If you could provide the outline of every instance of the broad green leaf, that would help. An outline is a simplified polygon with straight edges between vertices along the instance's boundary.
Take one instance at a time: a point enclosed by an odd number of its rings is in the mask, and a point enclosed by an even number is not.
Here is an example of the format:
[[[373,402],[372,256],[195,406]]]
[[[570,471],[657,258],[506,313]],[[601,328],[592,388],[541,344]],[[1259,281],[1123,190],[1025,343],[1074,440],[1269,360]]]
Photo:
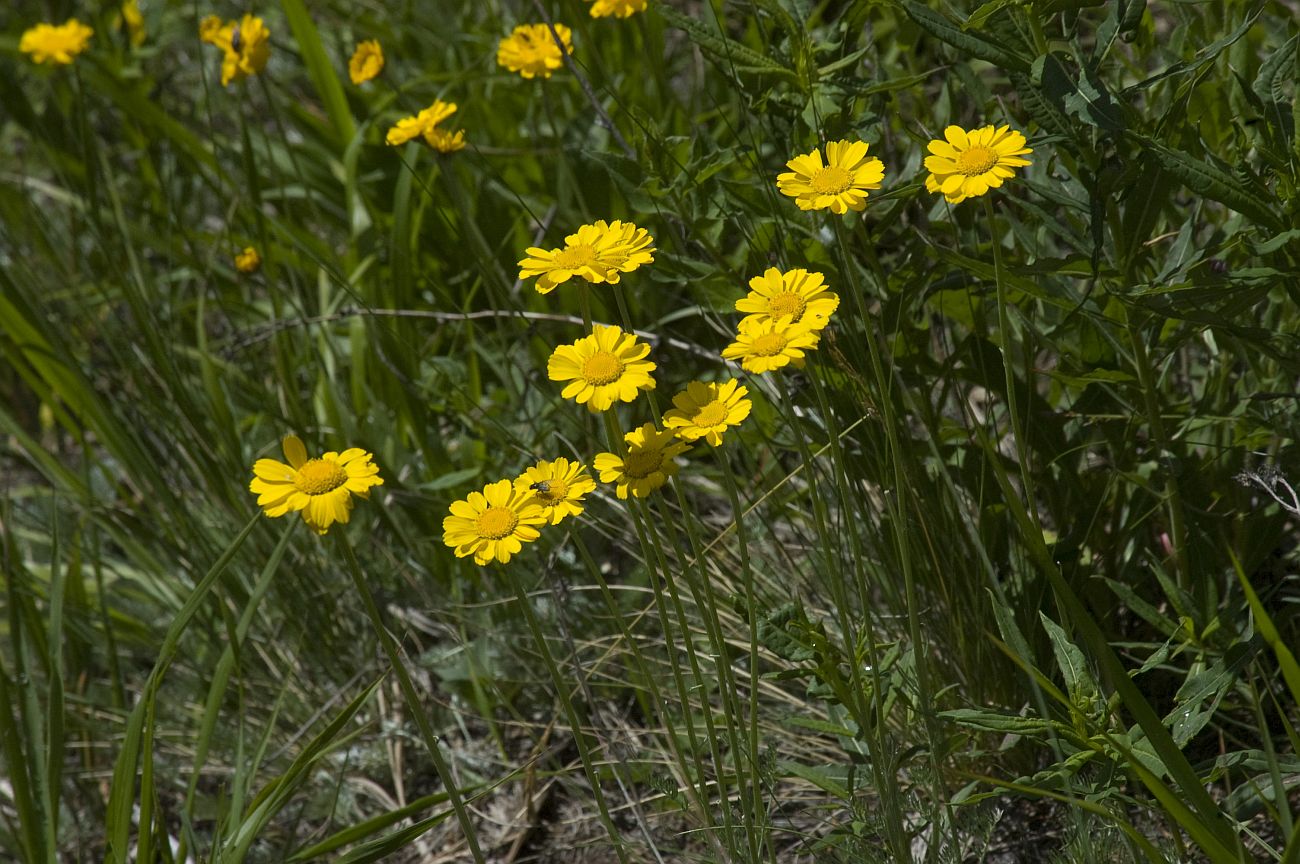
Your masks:
[[[341,84],[333,64],[326,53],[318,31],[302,0],[282,0],[281,4],[288,22],[293,32],[308,73],[334,127],[339,153],[355,138],[356,127]]]

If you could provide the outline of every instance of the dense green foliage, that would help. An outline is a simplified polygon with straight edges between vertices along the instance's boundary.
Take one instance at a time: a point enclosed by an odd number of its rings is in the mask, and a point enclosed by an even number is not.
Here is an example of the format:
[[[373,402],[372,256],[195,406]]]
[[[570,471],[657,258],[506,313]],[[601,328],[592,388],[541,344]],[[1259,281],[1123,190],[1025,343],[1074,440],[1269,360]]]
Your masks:
[[[199,19],[245,9],[143,0],[147,40],[133,48],[116,23],[117,3],[23,2],[0,13],[0,609],[0,857],[55,861],[511,860],[652,861],[1208,860],[1300,862],[1300,576],[1297,571],[1300,398],[1300,27],[1294,2],[850,2],[846,0],[656,1],[631,19],[591,19],[580,0],[419,4],[286,0],[261,8],[274,46],[265,72],[221,88],[218,52],[198,39]],[[545,372],[550,351],[583,335],[585,317],[642,331],[654,346],[656,391],[610,415],[622,430],[656,419],[686,382],[743,374],[722,359],[747,281],[771,266],[820,270],[843,301],[805,368],[748,377],[754,413],[717,448],[695,444],[675,481],[644,501],[618,501],[609,485],[508,564],[479,568],[440,541],[448,503],[545,458],[591,459],[617,444],[601,418],[565,399]],[[293,519],[264,519],[248,491],[251,465],[291,432],[315,451],[371,450],[386,482],[324,539]],[[573,281],[542,297],[518,276],[517,260],[597,219],[629,219],[655,235],[656,258],[614,286]],[[1010,125],[1028,135],[1033,164],[990,194],[951,206],[924,188],[926,144],[948,126]],[[867,140],[887,173],[862,214],[800,211],[774,183],[789,158],[839,138]],[[573,27],[573,66],[527,81],[495,65],[498,40],[542,12]],[[470,146],[454,155],[383,143],[388,127],[438,98],[455,103]],[[36,66],[17,50],[24,28],[76,14],[96,28],[90,50],[66,68]],[[354,44],[374,37],[388,56],[381,78],[355,87],[345,71]],[[262,252],[258,274],[237,273],[232,256],[247,245]],[[1047,826],[1023,814],[1049,799]]]

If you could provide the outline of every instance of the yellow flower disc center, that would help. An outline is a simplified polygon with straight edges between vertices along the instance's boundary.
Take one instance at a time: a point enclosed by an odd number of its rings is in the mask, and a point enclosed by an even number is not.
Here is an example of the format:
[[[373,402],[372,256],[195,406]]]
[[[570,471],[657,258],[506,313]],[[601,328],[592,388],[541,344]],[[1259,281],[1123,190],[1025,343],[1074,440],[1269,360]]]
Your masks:
[[[645,479],[659,470],[663,461],[663,449],[656,448],[651,450],[630,452],[624,463],[624,472],[627,477],[634,479]]]
[[[819,194],[840,194],[851,187],[851,178],[848,172],[841,167],[832,165],[822,168],[813,175],[810,181],[811,188]]]
[[[989,147],[978,146],[961,152],[955,161],[958,172],[967,176],[978,176],[992,169],[998,162],[998,153]]]
[[[478,535],[484,539],[498,540],[504,538],[512,534],[518,523],[518,517],[514,511],[507,507],[491,507],[478,516],[475,525]]]
[[[348,478],[346,471],[336,462],[319,459],[311,459],[298,468],[295,479],[295,487],[300,491],[310,495],[318,495],[330,492],[345,484]]]
[[[538,498],[544,502],[549,503],[555,503],[564,500],[567,495],[568,490],[566,481],[555,479],[545,481],[547,485],[546,491],[535,490]]]
[[[784,335],[779,333],[767,333],[759,336],[752,342],[751,353],[757,356],[768,357],[779,354],[785,349],[787,341]]]
[[[768,305],[770,315],[774,318],[786,316],[791,316],[795,322],[799,321],[806,309],[807,303],[800,295],[790,292],[784,292],[770,297]]]
[[[724,424],[729,413],[727,406],[720,401],[715,400],[701,407],[695,414],[694,421],[697,426],[704,427],[714,427]]]
[[[623,373],[625,367],[621,360],[612,353],[605,351],[598,351],[585,361],[582,371],[582,376],[588,383],[599,386],[611,384],[619,379]]]
[[[580,244],[568,247],[558,253],[555,258],[556,265],[564,269],[576,269],[593,264],[595,260],[595,248],[588,244]]]

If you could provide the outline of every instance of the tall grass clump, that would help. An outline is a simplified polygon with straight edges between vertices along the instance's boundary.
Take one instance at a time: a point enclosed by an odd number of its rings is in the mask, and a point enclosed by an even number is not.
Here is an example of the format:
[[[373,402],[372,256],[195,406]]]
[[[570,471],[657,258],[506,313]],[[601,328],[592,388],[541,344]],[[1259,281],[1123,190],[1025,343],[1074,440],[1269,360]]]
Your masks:
[[[1300,462],[1295,458],[1300,374],[1300,28],[1294,3],[853,3],[798,0],[523,0],[430,4],[23,2],[0,14],[0,573],[0,859],[26,861],[957,862],[1300,862]]]

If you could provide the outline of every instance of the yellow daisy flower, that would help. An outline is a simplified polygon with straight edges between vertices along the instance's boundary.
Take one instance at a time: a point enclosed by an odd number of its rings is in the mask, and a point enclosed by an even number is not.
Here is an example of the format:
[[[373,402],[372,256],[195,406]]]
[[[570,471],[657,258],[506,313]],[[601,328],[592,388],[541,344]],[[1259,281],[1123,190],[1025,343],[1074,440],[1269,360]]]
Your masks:
[[[262,72],[269,58],[270,49],[269,32],[261,18],[246,13],[239,21],[224,21],[216,16],[207,16],[200,24],[200,39],[219,48],[224,52],[222,61],[221,84],[226,87],[231,83]]]
[[[592,224],[581,226],[576,234],[567,235],[564,248],[547,250],[532,246],[525,251],[528,257],[518,262],[521,280],[539,276],[536,286],[537,293],[546,294],[575,275],[591,283],[619,283],[621,274],[653,262],[653,238],[647,231],[629,222],[599,220]]]
[[[60,26],[47,23],[40,23],[22,33],[19,49],[22,53],[30,54],[33,62],[39,64],[52,64],[68,65],[72,63],[75,56],[84,51],[94,31],[73,17]]]
[[[805,352],[817,348],[818,336],[806,322],[794,323],[790,316],[777,319],[760,320],[740,327],[735,341],[722,351],[722,356],[726,359],[740,360],[742,368],[749,372],[758,374],[781,368],[793,362],[796,367],[802,367]]]
[[[607,411],[616,401],[630,402],[643,390],[654,390],[655,382],[650,374],[656,367],[655,363],[646,359],[651,346],[638,340],[634,334],[623,332],[620,327],[595,324],[592,335],[581,338],[574,343],[557,347],[548,360],[548,379],[559,382],[569,381],[560,395],[586,405],[591,412]]]
[[[603,482],[615,482],[618,499],[627,499],[630,492],[633,497],[645,497],[665,484],[668,477],[676,474],[678,470],[675,457],[690,450],[690,445],[680,440],[671,432],[658,430],[652,422],[624,435],[628,450],[626,457],[606,452],[597,455],[593,463]]]
[[[703,437],[710,446],[719,446],[726,429],[740,424],[750,413],[753,403],[744,397],[748,394],[747,388],[734,379],[720,383],[689,382],[686,390],[673,397],[674,408],[666,412],[663,419],[665,428],[673,431],[680,438],[687,441],[695,441]]]
[[[349,61],[349,76],[355,86],[371,80],[378,76],[384,67],[385,60],[381,45],[377,40],[366,40],[359,43]]]
[[[541,23],[520,25],[515,28],[510,36],[502,40],[498,48],[497,61],[499,65],[528,79],[536,77],[549,78],[554,70],[559,69],[563,64],[563,56],[548,25]],[[570,29],[563,24],[555,23],[554,28],[564,46],[565,52],[571,54],[573,50]]]
[[[581,514],[584,509],[582,498],[595,489],[595,482],[586,472],[586,466],[579,462],[572,462],[562,457],[552,461],[540,461],[534,466],[529,468],[513,482],[517,490],[523,489],[533,496],[533,503],[539,504],[551,525],[560,523],[565,518]]]
[[[433,142],[430,137],[440,123],[454,114],[457,110],[457,104],[435,100],[431,106],[420,111],[417,115],[400,119],[387,133],[386,143],[391,146],[397,146],[421,136],[433,147]]]
[[[443,521],[443,542],[453,549],[457,557],[473,556],[476,564],[485,565],[495,560],[505,563],[522,549],[522,543],[535,541],[540,536],[537,527],[545,524],[548,517],[536,502],[532,490],[515,488],[510,480],[504,479],[488,485],[480,492],[471,492],[466,499],[453,502],[448,509],[450,513]]]
[[[1025,146],[1026,140],[1023,134],[1006,126],[996,127],[989,125],[969,132],[956,125],[950,125],[944,130],[945,140],[932,140],[927,147],[932,155],[926,157],[924,164],[930,173],[926,180],[926,189],[932,193],[942,192],[949,203],[959,203],[965,199],[985,194],[991,188],[1000,187],[1004,180],[1013,178],[1015,173],[1012,169],[1033,164],[1021,156],[1034,152]]]
[[[621,18],[626,18],[638,12],[644,11],[647,6],[647,0],[594,0],[593,4],[590,9],[590,16],[594,18],[613,16]]]
[[[146,38],[144,19],[137,0],[126,0],[122,4],[117,27],[126,29],[130,44],[137,47],[143,44]]]
[[[797,206],[802,210],[830,209],[837,214],[843,214],[849,209],[860,211],[864,209],[868,191],[880,189],[884,174],[883,163],[876,157],[867,157],[868,143],[860,141],[841,140],[827,143],[825,166],[819,149],[796,157],[786,164],[792,171],[778,175],[778,188],[783,194],[796,199]]]
[[[251,274],[255,272],[260,268],[262,259],[259,253],[255,248],[250,246],[245,248],[240,252],[235,255],[234,260],[236,268],[240,273],[247,274]]]
[[[266,458],[257,460],[253,467],[254,477],[249,486],[249,490],[259,495],[257,502],[269,517],[279,517],[291,512],[301,512],[304,520],[314,531],[323,535],[334,522],[348,523],[353,505],[352,495],[368,498],[371,487],[383,484],[371,454],[359,448],[351,448],[340,453],[331,451],[309,460],[302,440],[290,434],[283,439],[283,450],[289,464]]]
[[[839,296],[828,290],[821,273],[798,269],[783,272],[776,268],[770,268],[761,276],[752,278],[749,283],[751,290],[749,294],[736,302],[735,307],[738,311],[749,313],[741,322],[741,327],[758,321],[789,316],[795,324],[805,321],[815,330],[820,330],[839,306]]]

